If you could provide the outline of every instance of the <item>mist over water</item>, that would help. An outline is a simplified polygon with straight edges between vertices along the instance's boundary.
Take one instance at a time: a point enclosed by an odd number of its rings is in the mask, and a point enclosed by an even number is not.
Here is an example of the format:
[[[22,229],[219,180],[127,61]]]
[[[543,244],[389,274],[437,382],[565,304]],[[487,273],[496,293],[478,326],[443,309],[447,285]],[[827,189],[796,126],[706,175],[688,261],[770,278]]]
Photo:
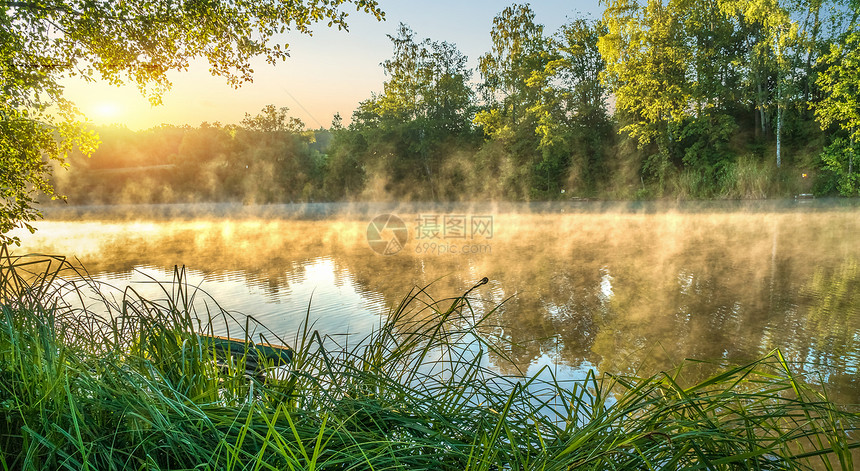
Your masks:
[[[250,315],[284,338],[290,339],[310,307],[310,319],[325,333],[366,333],[415,287],[427,287],[427,297],[438,300],[464,293],[485,275],[491,283],[472,292],[475,310],[492,312],[493,333],[511,341],[509,353],[523,372],[551,363],[573,374],[591,367],[606,372],[647,374],[672,368],[685,359],[746,361],[780,348],[790,361],[805,362],[803,371],[817,373],[844,402],[860,403],[860,305],[856,293],[860,292],[860,207],[817,202],[809,204],[790,202],[690,204],[684,205],[582,203],[556,204],[396,205],[392,204],[248,206],[236,205],[169,205],[120,208],[76,207],[48,214],[35,235],[25,237],[17,253],[41,252],[77,257],[95,278],[117,285],[142,285],[150,278],[169,281],[175,265],[188,267],[190,283],[197,284],[227,309]],[[368,224],[379,214],[397,215],[409,236],[393,255],[380,255],[368,242]],[[393,239],[392,227],[380,227],[380,237]]]

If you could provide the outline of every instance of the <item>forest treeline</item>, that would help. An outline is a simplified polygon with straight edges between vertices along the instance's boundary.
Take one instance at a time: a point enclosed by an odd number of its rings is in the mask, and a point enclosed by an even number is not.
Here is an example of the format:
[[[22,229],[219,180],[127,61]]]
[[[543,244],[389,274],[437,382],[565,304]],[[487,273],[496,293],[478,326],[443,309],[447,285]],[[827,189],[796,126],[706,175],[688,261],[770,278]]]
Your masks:
[[[57,189],[73,202],[118,202],[243,201],[256,203],[343,200],[540,200],[579,197],[616,198],[758,198],[788,196],[801,193],[857,195],[860,188],[854,147],[860,136],[860,37],[858,0],[610,0],[600,19],[571,18],[556,32],[545,31],[528,5],[516,4],[504,9],[493,21],[491,49],[478,59],[477,71],[468,67],[466,58],[452,43],[420,38],[404,24],[390,37],[394,54],[382,64],[387,77],[382,90],[360,103],[347,127],[337,115],[329,129],[309,130],[286,109],[270,105],[237,125],[163,126],[136,133],[120,127],[98,128],[102,144],[90,159],[75,158],[68,173],[58,175]]]

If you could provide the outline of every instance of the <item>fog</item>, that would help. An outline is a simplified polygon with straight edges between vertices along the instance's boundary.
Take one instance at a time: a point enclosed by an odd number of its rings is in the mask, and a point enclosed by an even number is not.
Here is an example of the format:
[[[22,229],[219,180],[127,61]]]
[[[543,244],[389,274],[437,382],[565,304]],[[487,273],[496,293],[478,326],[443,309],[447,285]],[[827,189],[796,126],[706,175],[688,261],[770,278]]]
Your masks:
[[[860,224],[856,208],[819,204],[791,204],[657,206],[574,203],[563,205],[398,205],[394,204],[245,206],[241,205],[165,205],[121,207],[78,207],[50,213],[35,235],[26,237],[18,252],[57,253],[77,258],[93,276],[116,280],[140,279],[140,270],[167,278],[174,266],[185,266],[214,298],[229,308],[255,316],[276,332],[286,334],[311,305],[311,317],[332,334],[366,329],[396,306],[413,287],[427,287],[427,296],[439,300],[464,293],[485,275],[491,283],[472,292],[475,310],[491,314],[491,333],[509,341],[510,373],[550,361],[575,369],[593,367],[607,372],[646,374],[673,367],[685,359],[747,361],[779,347],[790,361],[807,362],[803,368],[822,374],[835,390],[855,403],[860,397],[856,376],[860,351],[860,310],[855,293],[860,291],[860,249],[855,242]],[[405,224],[409,237],[397,254],[381,256],[368,243],[370,221],[378,214],[396,214]],[[466,223],[481,218],[492,220],[491,232],[445,231],[444,222],[460,218]],[[433,217],[438,221],[439,234],[431,234]]]

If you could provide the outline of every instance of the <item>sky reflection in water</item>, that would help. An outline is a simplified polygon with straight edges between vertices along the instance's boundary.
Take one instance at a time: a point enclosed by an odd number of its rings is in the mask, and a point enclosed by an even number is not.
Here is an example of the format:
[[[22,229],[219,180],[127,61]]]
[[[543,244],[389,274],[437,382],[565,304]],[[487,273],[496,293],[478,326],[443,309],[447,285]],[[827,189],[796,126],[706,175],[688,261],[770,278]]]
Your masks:
[[[151,278],[170,281],[174,265],[188,266],[190,283],[199,285],[226,309],[251,315],[283,338],[291,340],[310,306],[312,323],[325,334],[355,333],[362,337],[413,288],[428,286],[427,295],[437,300],[461,294],[486,275],[492,282],[474,291],[476,310],[493,312],[494,334],[513,342],[508,351],[520,370],[534,372],[542,365],[552,365],[566,376],[579,376],[590,368],[617,373],[649,374],[672,367],[686,358],[749,361],[780,347],[790,361],[806,362],[805,372],[819,374],[846,401],[859,403],[860,310],[856,293],[860,292],[860,247],[856,242],[860,221],[857,208],[777,207],[751,210],[713,207],[694,210],[634,208],[610,209],[584,206],[544,208],[487,206],[477,207],[380,208],[402,218],[410,237],[396,255],[377,255],[367,241],[367,228],[374,211],[295,217],[279,211],[234,214],[227,210],[216,217],[195,213],[169,218],[148,215],[137,221],[94,213],[81,217],[57,216],[40,224],[36,236],[26,236],[18,253],[37,252],[77,256],[92,275],[116,285]],[[492,218],[492,232],[473,236],[468,230],[471,217]],[[446,217],[462,217],[465,232],[445,231]],[[437,238],[427,231],[430,216],[439,219]],[[503,371],[516,372],[513,366],[498,365]]]

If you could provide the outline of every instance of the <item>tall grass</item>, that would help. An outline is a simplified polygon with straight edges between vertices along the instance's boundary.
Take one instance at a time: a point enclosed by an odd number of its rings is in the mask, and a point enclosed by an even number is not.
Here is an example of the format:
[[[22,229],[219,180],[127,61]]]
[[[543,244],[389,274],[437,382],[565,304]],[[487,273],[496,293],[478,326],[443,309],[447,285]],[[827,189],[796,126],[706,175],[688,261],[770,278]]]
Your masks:
[[[723,190],[723,197],[734,199],[761,199],[780,194],[774,181],[777,170],[771,161],[764,162],[750,155],[744,155],[739,157],[737,161],[726,166],[720,176],[719,183]]]
[[[825,393],[796,376],[778,351],[748,365],[726,366],[718,376],[684,387],[683,369],[644,378],[590,374],[581,382],[555,380],[549,370],[534,376],[503,376],[488,365],[488,352],[504,353],[483,327],[489,317],[474,314],[467,294],[435,302],[416,289],[365,339],[321,336],[307,321],[289,342],[295,351],[288,370],[271,370],[264,379],[245,376],[242,357],[223,367],[204,336],[212,333],[213,319],[230,316],[201,290],[188,285],[182,269],[176,269],[174,282],[162,285],[163,298],[148,300],[130,289],[114,294],[59,257],[13,257],[4,251],[0,272],[0,469],[19,469],[384,470],[397,469],[468,470],[657,469],[853,469],[852,448],[857,447],[858,414],[830,402]],[[262,335],[270,343],[285,342],[268,332]]]
[[[759,159],[750,155],[743,155],[738,158],[736,162],[727,162],[715,168],[709,170],[695,169],[686,169],[678,173],[672,181],[673,185],[673,193],[680,199],[763,199],[777,195],[794,194],[790,192],[790,188],[780,188],[778,179],[775,175],[779,174],[778,170],[772,162],[763,162]]]

